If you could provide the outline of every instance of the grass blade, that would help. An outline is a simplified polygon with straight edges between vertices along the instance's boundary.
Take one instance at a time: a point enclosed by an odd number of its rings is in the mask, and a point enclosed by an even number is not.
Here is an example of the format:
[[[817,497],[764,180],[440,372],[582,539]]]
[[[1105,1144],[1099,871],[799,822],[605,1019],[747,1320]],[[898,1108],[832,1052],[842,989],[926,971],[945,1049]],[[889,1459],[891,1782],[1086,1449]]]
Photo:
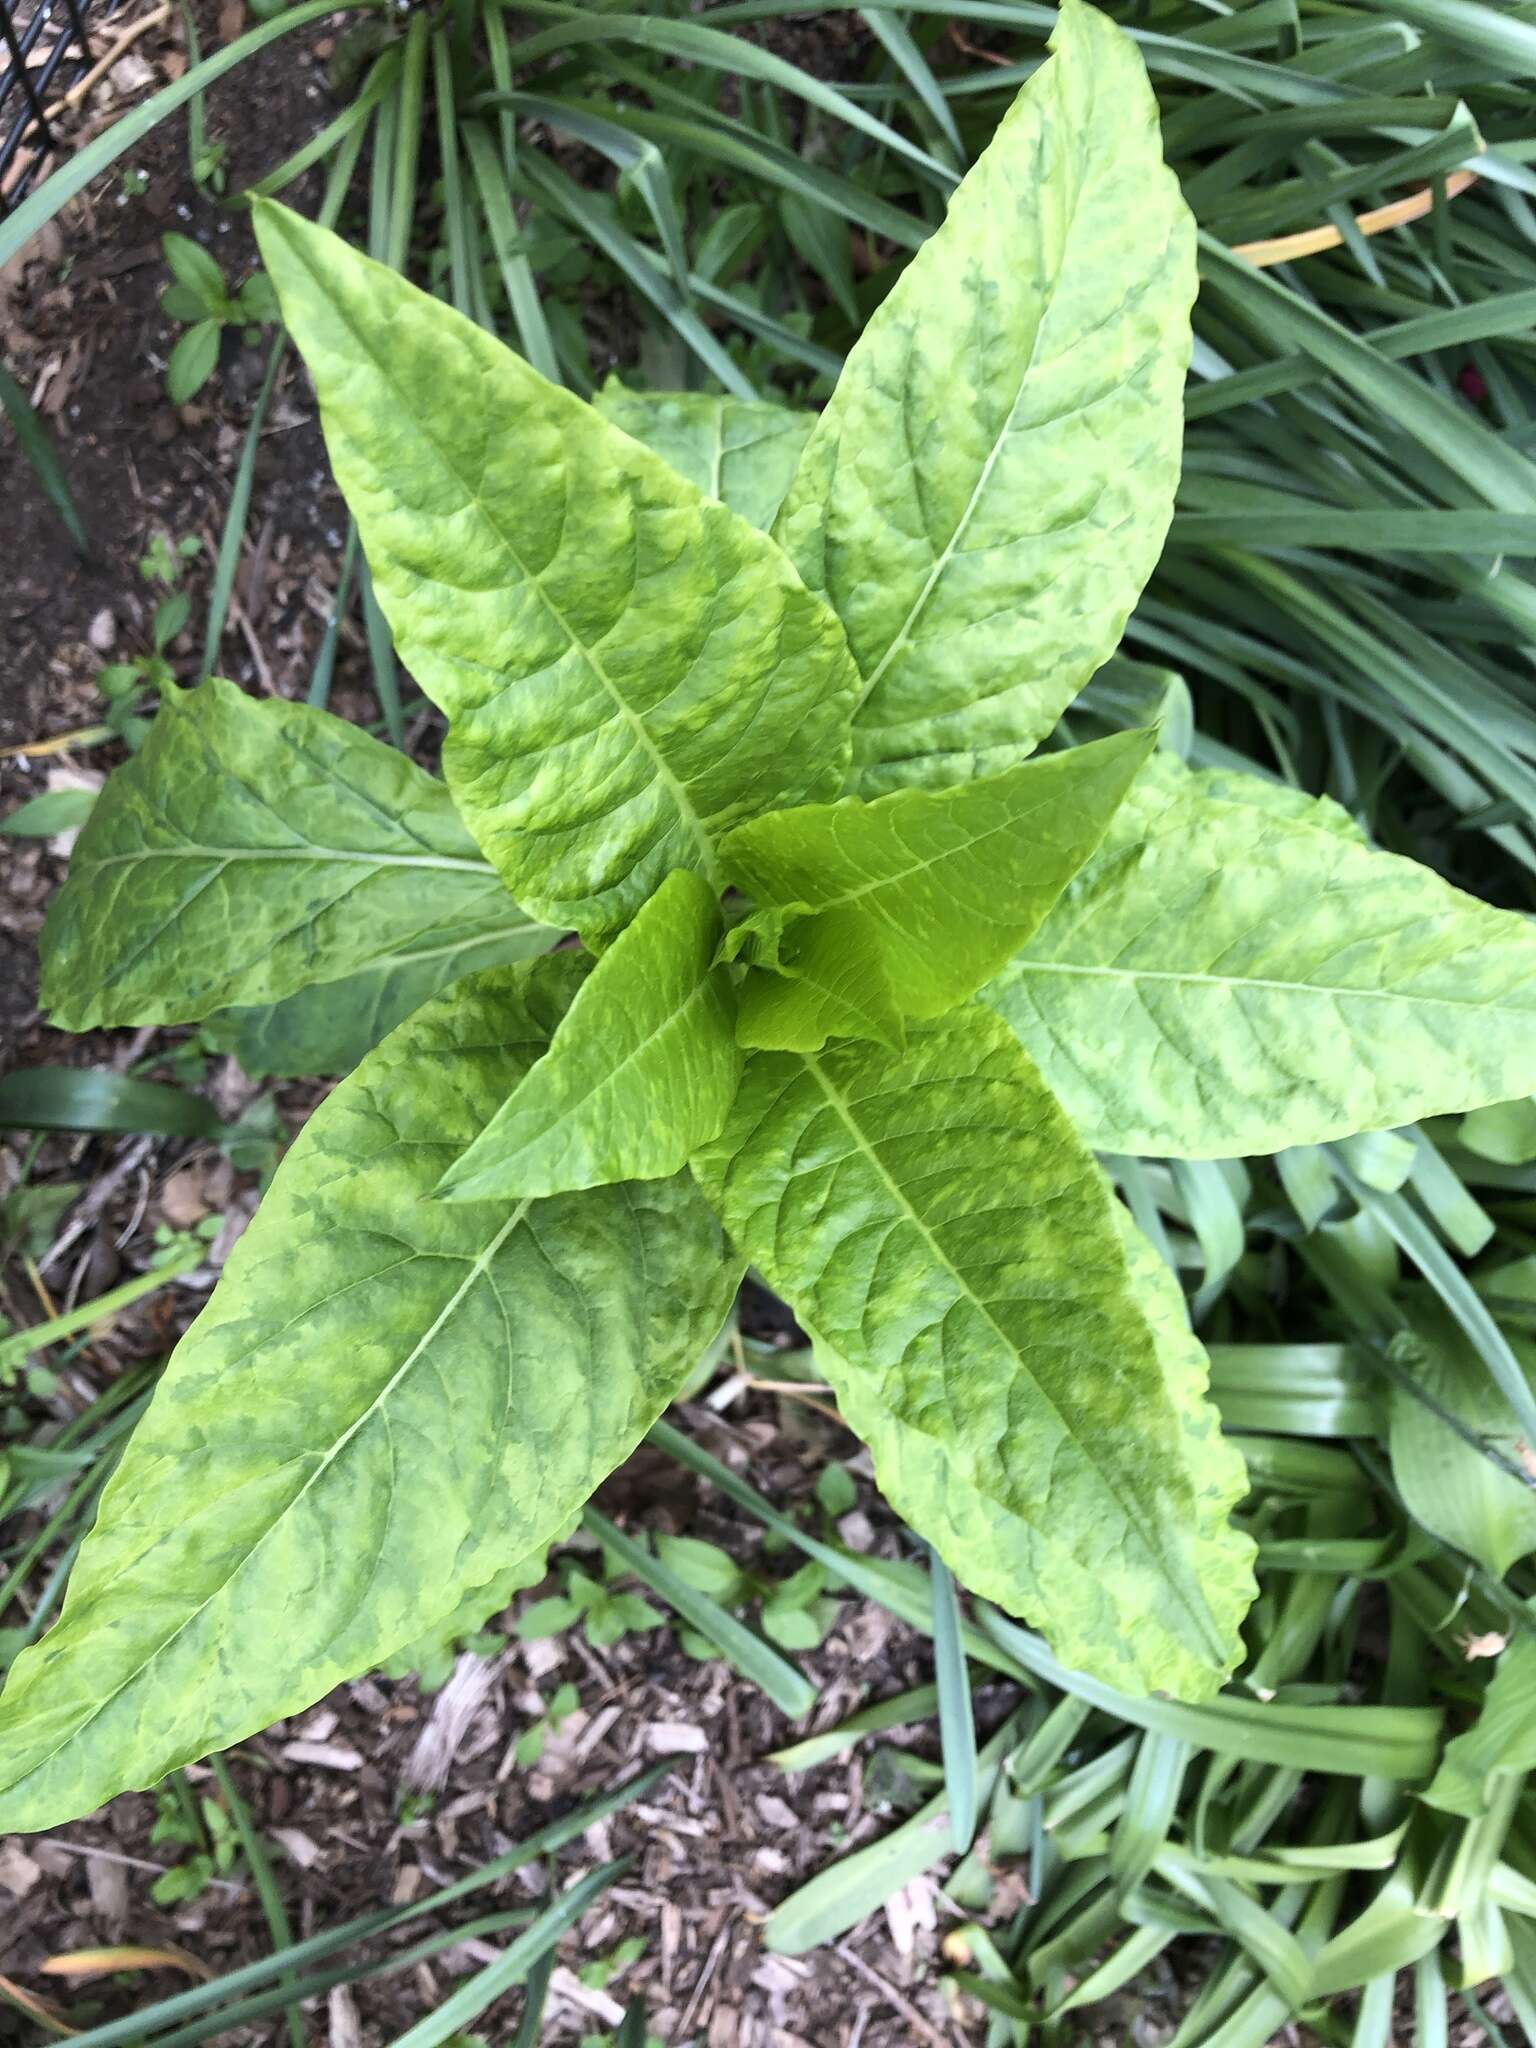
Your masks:
[[[40,1067],[16,1071],[0,1078],[0,1129],[151,1133],[164,1136],[216,1137],[225,1127],[210,1103],[175,1086],[125,1077],[111,1070]]]
[[[31,466],[44,493],[68,533],[82,561],[89,562],[93,557],[92,545],[72,493],[52,437],[27,396],[8,369],[0,363],[0,405],[10,422],[22,452]]]
[[[205,678],[214,674],[227,618],[251,499],[259,440],[287,344],[285,336],[280,334],[271,344],[266,371],[251,416],[227,506],[211,588],[205,630],[201,673]]]
[[[930,1550],[930,1568],[933,1590],[933,1633],[941,1747],[950,1816],[952,1845],[956,1853],[964,1855],[973,1843],[977,1821],[977,1750],[968,1672],[960,1637],[960,1610],[954,1580],[939,1556]]]
[[[761,1690],[791,1719],[801,1718],[813,1709],[820,1695],[803,1674],[719,1604],[648,1553],[590,1505],[582,1513],[582,1523],[638,1577],[679,1613],[689,1626],[712,1642],[738,1671]]]
[[[520,1935],[495,1962],[484,1966],[433,2013],[397,2038],[392,2048],[437,2048],[468,2026],[493,2001],[524,1978],[532,1965],[551,1953],[561,1936],[579,1920],[590,1904],[629,1867],[633,1859],[626,1856],[603,1865],[575,1882]]]

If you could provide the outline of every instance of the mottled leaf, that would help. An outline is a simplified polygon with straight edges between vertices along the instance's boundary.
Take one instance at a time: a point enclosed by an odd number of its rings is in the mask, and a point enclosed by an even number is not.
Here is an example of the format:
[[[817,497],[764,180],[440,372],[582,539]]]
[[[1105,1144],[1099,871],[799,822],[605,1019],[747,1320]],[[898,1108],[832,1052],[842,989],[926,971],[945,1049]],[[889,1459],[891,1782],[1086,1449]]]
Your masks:
[[[1051,41],[1055,54],[1034,74],[951,201],[947,221],[917,254],[865,329],[809,442],[774,528],[810,588],[825,591],[843,620],[864,684],[855,724],[853,788],[868,796],[904,784],[941,785],[1008,767],[1029,753],[1112,650],[1164,542],[1180,463],[1181,410],[1195,282],[1193,222],[1161,157],[1156,105],[1134,43],[1094,8],[1066,0]]]
[[[689,1180],[624,1185],[533,1202],[448,1205],[425,1199],[441,1172],[542,1052],[584,970],[579,955],[561,954],[463,982],[402,1025],[319,1107],[289,1153],[205,1311],[179,1346],[103,1497],[55,1628],[18,1660],[0,1702],[0,1828],[43,1829],[269,1724],[422,1636],[465,1594],[550,1538],[655,1419],[726,1315],[738,1270]]]
[[[276,699],[255,700],[216,679],[191,692],[169,687],[140,752],[110,776],[74,849],[66,882],[51,906],[42,939],[44,1003],[63,1028],[198,1021],[227,1005],[259,1006],[445,944],[468,948],[536,930],[520,912],[461,825],[446,788],[396,751],[328,713]]]
[[[314,378],[333,469],[363,538],[377,595],[403,661],[451,721],[443,768],[466,823],[518,899],[535,915],[600,943],[620,929],[673,868],[693,868],[721,887],[717,839],[760,810],[834,792],[848,759],[848,714],[858,683],[839,623],[770,541],[470,321],[271,201],[256,202],[257,233],[290,330]]]
[[[487,1583],[464,1591],[451,1608],[415,1639],[381,1661],[380,1668],[388,1677],[418,1676],[423,1689],[437,1689],[449,1676],[460,1643],[481,1633],[487,1623],[509,1605],[516,1593],[537,1585],[548,1573],[550,1545],[544,1545],[510,1563]],[[565,1540],[578,1524],[575,1517],[551,1538],[552,1544]]]
[[[949,790],[900,790],[869,803],[859,797],[772,813],[735,830],[721,848],[731,878],[764,904],[803,906],[813,913],[821,958],[877,961],[903,1015],[936,1017],[967,999],[1004,966],[1033,933],[1099,840],[1155,740],[1150,732],[1134,732],[1064,751]],[[780,1040],[813,1051],[825,1040],[826,1031],[807,1040]],[[797,936],[792,926],[784,934],[781,951]]]
[[[615,426],[654,450],[703,494],[722,502],[759,530],[768,531],[793,476],[805,442],[816,420],[813,414],[766,403],[704,393],[634,391],[611,375],[593,400],[598,411]]]
[[[1525,916],[1484,906],[1413,862],[1367,848],[1335,805],[1304,814],[1289,793],[1261,784],[1236,802],[1243,778],[1227,775],[1215,786],[1161,755],[1149,763],[1104,839],[1025,950],[983,993],[1018,1033],[1092,1146],[1121,1153],[1206,1157],[1264,1153],[1507,1099],[1536,1087],[1536,929]]]
[[[662,1178],[679,1172],[695,1148],[717,1134],[730,1108],[740,1071],[728,968],[715,964],[721,933],[720,907],[706,882],[681,869],[668,878],[596,966],[578,993],[548,1049],[443,1177],[435,1192],[455,1201],[542,1196],[624,1180]]]
[[[1237,1626],[1251,1593],[1250,1545],[1225,1523],[1244,1478],[1202,1396],[1205,1362],[1164,1282],[1130,1259],[1106,1181],[1019,1047],[988,1013],[971,1005],[936,1023],[911,1026],[904,1055],[847,1043],[819,1055],[754,1054],[726,1131],[694,1163],[732,1238],[813,1333],[849,1424],[870,1444],[884,1493],[972,1589],[1039,1624],[1063,1660],[1130,1693],[1162,1688],[1188,1698],[1211,1694],[1239,1655]]]

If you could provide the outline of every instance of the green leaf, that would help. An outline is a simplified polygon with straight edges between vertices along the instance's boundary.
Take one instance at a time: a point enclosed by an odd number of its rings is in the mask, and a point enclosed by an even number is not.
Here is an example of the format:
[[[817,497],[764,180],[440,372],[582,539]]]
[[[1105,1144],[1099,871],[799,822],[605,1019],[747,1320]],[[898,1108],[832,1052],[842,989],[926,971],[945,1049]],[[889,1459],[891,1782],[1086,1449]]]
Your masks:
[[[763,903],[810,909],[831,953],[877,962],[902,1014],[922,1018],[939,1016],[967,999],[1003,967],[1038,928],[1063,889],[1097,845],[1156,737],[1135,731],[1031,761],[1001,774],[940,791],[900,790],[868,803],[859,797],[772,813],[736,829],[721,852],[731,878]],[[820,1039],[797,1049],[818,1050]]]
[[[1506,1165],[1525,1165],[1536,1159],[1536,1099],[1525,1098],[1476,1110],[1463,1119],[1458,1132],[1459,1142],[1481,1157]]]
[[[219,264],[211,253],[185,235],[169,231],[161,236],[162,252],[177,284],[196,297],[204,315],[216,315],[226,303],[224,279]]]
[[[81,828],[88,818],[96,800],[96,791],[82,788],[60,788],[43,792],[23,803],[0,819],[0,834],[19,837],[48,837]]]
[[[544,944],[552,937],[523,918],[462,828],[445,787],[391,748],[327,713],[278,699],[254,700],[217,679],[189,693],[167,686],[159,713],[140,752],[110,776],[75,847],[67,882],[51,907],[43,935],[43,999],[62,1028],[197,1021],[228,1005],[254,1006],[440,948],[503,943],[520,928]]]
[[[439,1183],[436,1193],[455,1202],[542,1196],[624,1180],[664,1178],[681,1170],[693,1150],[717,1134],[729,1111],[742,1064],[733,1031],[733,1003],[726,968],[715,964],[721,930],[719,907],[706,881],[681,869],[668,878],[601,959],[577,995],[550,1047]]]
[[[180,284],[173,284],[162,293],[160,302],[161,310],[167,319],[185,322],[198,322],[208,318],[208,309],[201,294],[193,288]]]
[[[1148,764],[1104,839],[1022,955],[983,992],[1025,1043],[1091,1145],[1119,1153],[1209,1157],[1265,1153],[1508,1099],[1536,1088],[1536,929],[1524,916],[1479,904],[1415,863],[1365,847],[1331,807],[1307,819],[1265,783],[1233,800],[1244,779],[1225,775],[1215,796],[1207,779],[1160,755]]]
[[[595,945],[619,930],[673,868],[692,868],[723,888],[716,843],[732,826],[763,810],[834,793],[848,761],[847,719],[858,681],[837,618],[804,588],[773,544],[467,320],[268,200],[256,203],[257,234],[288,325],[315,379],[333,469],[358,523],[379,599],[403,661],[451,720],[443,767],[466,822],[515,894],[536,916],[577,929]]]
[[[553,1595],[532,1603],[519,1617],[515,1625],[515,1632],[522,1640],[538,1640],[563,1632],[579,1618],[582,1610],[574,1600],[560,1595]]]
[[[749,970],[737,993],[737,1040],[743,1047],[767,1050],[818,1051],[829,1037],[863,1037],[897,1051],[905,1041],[901,1011],[885,963],[866,932],[855,924],[844,929],[834,918],[805,916],[774,906],[733,928],[726,951],[749,960]]]
[[[1536,1771],[1536,1636],[1522,1630],[1498,1657],[1476,1721],[1448,1744],[1436,1775],[1420,1796],[1431,1806],[1472,1819],[1487,1811],[1493,1797],[1497,1778],[1508,1773]]]
[[[1052,38],[1055,55],[1034,74],[950,203],[946,224],[922,247],[864,331],[812,436],[774,528],[811,589],[825,591],[844,622],[864,686],[855,718],[853,788],[868,796],[904,784],[943,785],[1010,766],[1029,753],[1113,649],[1164,541],[1180,464],[1181,408],[1195,286],[1193,222],[1161,157],[1157,110],[1135,45],[1098,10],[1067,0]]]
[[[1536,1550],[1536,1488],[1518,1478],[1524,1446],[1517,1420],[1475,1348],[1449,1314],[1426,1302],[1415,1305],[1414,1320],[1429,1340],[1398,1339],[1400,1363],[1424,1398],[1419,1400],[1406,1384],[1392,1385],[1389,1444],[1393,1479],[1410,1514],[1432,1533],[1502,1578],[1512,1563]],[[1479,1441],[1501,1457],[1502,1467],[1476,1447]],[[1457,1432],[1458,1423],[1476,1442]]]
[[[225,1127],[211,1102],[171,1085],[124,1076],[108,1068],[20,1068],[0,1077],[0,1129],[145,1132],[216,1139]]]
[[[598,412],[613,425],[659,454],[700,492],[723,503],[757,529],[770,529],[815,421],[815,415],[767,403],[703,393],[633,391],[612,374],[593,401]]]
[[[215,1297],[176,1352],[103,1498],[57,1625],[17,1662],[0,1708],[0,1828],[46,1828],[290,1713],[417,1638],[467,1592],[550,1539],[653,1421],[723,1320],[739,1273],[688,1180],[632,1184],[526,1204],[445,1205],[425,1199],[445,1166],[540,1055],[584,972],[580,956],[565,953],[463,982],[400,1027],[315,1111],[230,1260]]]
[[[235,301],[236,309],[243,319],[258,324],[276,323],[281,318],[278,303],[271,281],[263,271],[257,270],[244,282]]]
[[[213,373],[219,355],[221,328],[217,321],[209,319],[198,322],[181,335],[171,351],[166,370],[166,390],[173,404],[185,404],[199,391]]]
[[[271,1005],[222,1009],[204,1020],[200,1034],[210,1047],[233,1054],[251,1079],[346,1074],[400,1022],[440,989],[468,974],[521,961],[548,949],[555,933],[526,919],[497,883],[495,895],[486,899],[484,918],[473,919],[460,930],[449,927],[427,933],[341,980],[305,987]]]
[[[1203,1396],[1205,1357],[1185,1326],[1177,1288],[1120,1217],[1104,1179],[1026,1057],[988,1013],[971,1006],[937,1023],[913,1026],[904,1056],[853,1043],[817,1056],[755,1054],[724,1134],[694,1162],[732,1237],[812,1333],[847,1420],[871,1447],[883,1492],[973,1590],[1034,1618],[1065,1660],[1132,1693],[1157,1688],[1196,1698],[1214,1692],[1238,1655],[1237,1625],[1251,1592],[1250,1547],[1225,1521],[1246,1480]]]

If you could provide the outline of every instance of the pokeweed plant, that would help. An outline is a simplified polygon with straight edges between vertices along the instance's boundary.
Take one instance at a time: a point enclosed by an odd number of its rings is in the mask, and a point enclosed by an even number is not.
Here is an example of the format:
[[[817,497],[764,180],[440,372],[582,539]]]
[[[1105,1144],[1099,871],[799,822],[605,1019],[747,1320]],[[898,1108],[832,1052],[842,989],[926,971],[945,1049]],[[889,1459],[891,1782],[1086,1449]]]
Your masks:
[[[1080,0],[1068,0],[1044,64],[867,330],[814,423],[715,398],[572,397],[458,315],[269,201],[257,209],[264,260],[317,388],[328,445],[401,656],[448,719],[442,784],[339,720],[215,683],[168,696],[147,742],[98,800],[45,934],[46,1000],[69,1027],[243,1016],[271,1032],[300,997],[307,1031],[360,991],[384,1037],[308,1121],[113,1475],[56,1628],[19,1660],[0,1707],[0,1828],[44,1827],[260,1727],[433,1632],[540,1550],[656,1419],[722,1322],[748,1259],[799,1315],[892,1503],[969,1587],[1039,1625],[1062,1660],[1128,1693],[1212,1694],[1238,1659],[1253,1547],[1228,1522],[1246,1477],[1205,1396],[1207,1365],[1173,1278],[1115,1201],[1090,1148],[1196,1156],[1272,1151],[1536,1090],[1536,933],[1370,846],[1344,812],[1237,773],[1191,773],[1137,733],[1036,753],[1117,641],[1171,516],[1194,279],[1193,228],[1159,152],[1155,107],[1132,43]]]

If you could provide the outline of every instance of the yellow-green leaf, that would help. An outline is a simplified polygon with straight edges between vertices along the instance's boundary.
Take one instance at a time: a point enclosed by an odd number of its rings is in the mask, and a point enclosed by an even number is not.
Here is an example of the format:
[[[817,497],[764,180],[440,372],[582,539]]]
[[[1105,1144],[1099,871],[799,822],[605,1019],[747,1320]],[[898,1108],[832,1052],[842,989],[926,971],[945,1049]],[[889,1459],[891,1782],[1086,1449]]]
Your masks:
[[[1031,78],[951,201],[946,222],[919,251],[866,327],[809,442],[774,528],[811,588],[825,592],[843,620],[864,683],[855,720],[852,788],[866,796],[904,785],[939,786],[1008,767],[1029,753],[1118,643],[1127,616],[1162,549],[1180,465],[1181,410],[1195,281],[1193,221],[1162,158],[1156,104],[1134,43],[1084,0],[1064,0],[1049,59]]]
[[[791,922],[781,937],[779,965],[811,951],[824,968],[839,967],[866,986],[885,985],[900,1015],[935,1018],[965,1001],[1004,966],[1038,928],[1063,889],[1092,852],[1155,742],[1150,732],[1131,732],[1054,754],[951,789],[895,791],[870,803],[857,797],[774,812],[736,829],[721,847],[730,877],[763,904],[811,914],[814,934]],[[829,1015],[816,1034],[779,1042],[813,1051],[842,1028]],[[769,1046],[775,1041],[758,1035],[742,1042]]]
[[[17,1660],[0,1701],[0,1829],[48,1828],[265,1726],[419,1639],[472,1591],[549,1539],[658,1416],[723,1320],[740,1270],[689,1179],[633,1183],[524,1203],[443,1204],[426,1199],[441,1172],[543,1051],[584,971],[580,957],[564,953],[461,983],[401,1025],[317,1110],[289,1153],[204,1312],[178,1348],[103,1497],[55,1627]]]
[[[999,1021],[972,1005],[938,1022],[911,1026],[903,1055],[849,1042],[817,1055],[753,1054],[727,1128],[694,1165],[735,1242],[813,1333],[849,1424],[870,1444],[884,1493],[972,1589],[1037,1623],[1064,1661],[1131,1694],[1160,1688],[1190,1699],[1213,1694],[1239,1655],[1238,1624],[1252,1594],[1251,1545],[1226,1522],[1245,1479],[1203,1394],[1205,1357],[1183,1324],[1177,1293],[1119,1222],[1106,1181],[1027,1058]]]
[[[437,1194],[461,1202],[541,1196],[623,1180],[663,1178],[679,1172],[694,1149],[717,1134],[730,1108],[740,1070],[728,969],[716,963],[722,923],[715,897],[700,876],[682,869],[670,876],[600,960],[581,988],[544,1053],[439,1183]]]
[[[314,379],[334,474],[358,524],[379,601],[404,663],[450,720],[443,769],[468,826],[519,902],[544,921],[578,929],[594,945],[614,936],[673,868],[689,867],[722,886],[717,844],[726,831],[759,811],[833,793],[848,761],[848,716],[858,683],[839,622],[768,539],[470,321],[271,201],[256,202],[256,231],[290,331]]]
[[[555,937],[519,910],[460,822],[446,787],[393,749],[328,713],[277,699],[253,700],[228,682],[215,679],[190,692],[169,686],[140,752],[111,774],[75,847],[67,881],[51,905],[42,940],[44,1002],[64,1028],[200,1021],[229,1004],[256,1008],[353,975],[387,974],[405,960],[417,964],[410,992],[419,1002],[447,976],[547,946]]]
[[[1227,774],[1214,782],[1161,755],[1150,761],[1098,847],[1022,953],[982,994],[1018,1033],[1092,1146],[1121,1153],[1205,1157],[1266,1153],[1504,1100],[1536,1090],[1536,923],[1476,901],[1413,862],[1369,848],[1335,806],[1311,806],[1254,779]]]
[[[596,409],[615,426],[654,450],[702,493],[725,504],[756,528],[769,530],[790,482],[816,416],[773,404],[699,392],[631,390],[611,375],[593,400]]]

